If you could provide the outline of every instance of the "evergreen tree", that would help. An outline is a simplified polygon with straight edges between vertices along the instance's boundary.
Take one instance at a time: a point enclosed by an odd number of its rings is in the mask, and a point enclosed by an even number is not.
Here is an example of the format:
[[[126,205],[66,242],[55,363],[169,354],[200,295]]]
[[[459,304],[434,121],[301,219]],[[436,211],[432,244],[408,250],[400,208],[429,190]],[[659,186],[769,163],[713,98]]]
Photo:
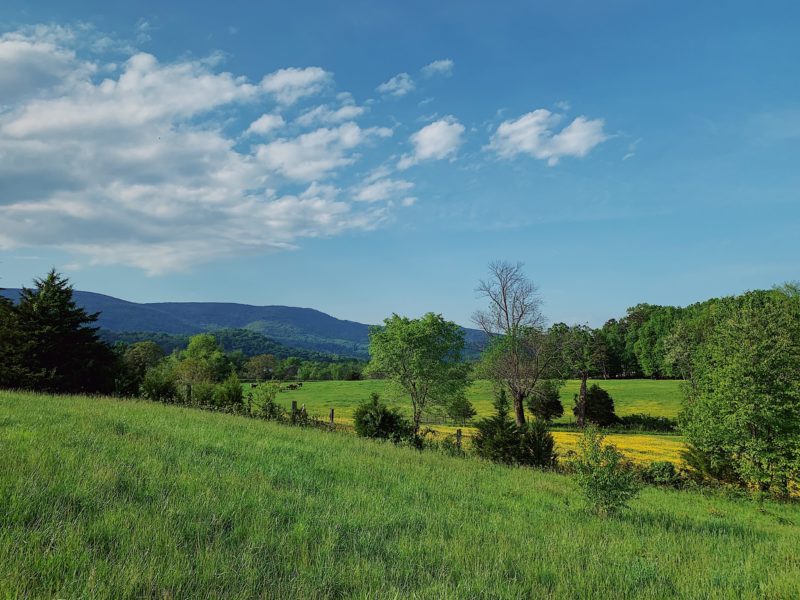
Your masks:
[[[614,403],[613,399],[608,392],[594,383],[587,391],[585,403],[585,420],[590,423],[603,427],[617,423],[619,419],[615,414]],[[577,418],[580,410],[580,400],[576,394],[573,412]]]
[[[109,392],[113,386],[113,369],[115,358],[111,348],[98,339],[96,327],[91,326],[98,319],[98,314],[88,314],[84,309],[77,307],[73,299],[73,290],[67,279],[52,269],[44,278],[34,280],[34,289],[23,288],[19,302],[12,312],[16,315],[19,338],[19,354],[21,369],[19,386],[38,390],[54,392]]]
[[[495,415],[483,419],[476,423],[477,432],[473,439],[473,446],[476,454],[481,457],[492,461],[510,464],[516,462],[519,452],[519,433],[515,422],[509,415],[510,406],[504,389],[501,389],[494,400]]]
[[[20,344],[21,338],[19,331],[17,317],[13,303],[5,297],[0,296],[0,387],[6,388],[21,387],[22,372],[21,367]]]

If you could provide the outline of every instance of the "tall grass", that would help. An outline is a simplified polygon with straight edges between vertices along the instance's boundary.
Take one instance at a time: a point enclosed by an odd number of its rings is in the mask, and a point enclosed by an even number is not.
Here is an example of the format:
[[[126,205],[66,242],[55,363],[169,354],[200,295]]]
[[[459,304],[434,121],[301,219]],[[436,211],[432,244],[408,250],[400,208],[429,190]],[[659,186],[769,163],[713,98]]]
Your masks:
[[[791,598],[800,596],[800,506],[752,502],[648,488],[629,512],[610,520],[589,515],[570,477],[457,459],[320,431],[297,429],[233,416],[135,401],[0,392],[0,597],[127,598],[155,597],[376,598],[611,598]]]

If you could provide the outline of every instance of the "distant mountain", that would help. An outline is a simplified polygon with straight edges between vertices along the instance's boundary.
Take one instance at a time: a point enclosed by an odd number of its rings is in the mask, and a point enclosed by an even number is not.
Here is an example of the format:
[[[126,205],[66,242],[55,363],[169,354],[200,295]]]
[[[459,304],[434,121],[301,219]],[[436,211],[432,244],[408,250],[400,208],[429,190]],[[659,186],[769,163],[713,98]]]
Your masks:
[[[98,326],[111,332],[147,332],[188,335],[226,329],[244,329],[263,335],[284,346],[349,357],[367,358],[369,325],[339,319],[313,309],[282,306],[257,306],[233,303],[187,302],[135,303],[92,292],[74,291],[74,300],[88,312],[100,312]],[[471,355],[475,354],[482,344],[483,334],[475,329],[465,329]],[[0,293],[16,300],[21,290],[8,288]]]

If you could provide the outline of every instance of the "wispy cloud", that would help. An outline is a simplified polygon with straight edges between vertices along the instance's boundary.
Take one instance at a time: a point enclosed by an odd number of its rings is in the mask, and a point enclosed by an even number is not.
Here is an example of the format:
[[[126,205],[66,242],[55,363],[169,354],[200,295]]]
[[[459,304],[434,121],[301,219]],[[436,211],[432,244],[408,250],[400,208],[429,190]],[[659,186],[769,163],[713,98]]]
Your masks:
[[[392,96],[399,97],[403,96],[411,92],[415,89],[415,83],[408,73],[403,72],[393,77],[387,81],[381,84],[376,88],[379,93]]]
[[[430,63],[421,69],[421,71],[424,77],[428,78],[436,76],[443,76],[447,77],[451,76],[454,68],[454,61],[451,59],[440,59]]]

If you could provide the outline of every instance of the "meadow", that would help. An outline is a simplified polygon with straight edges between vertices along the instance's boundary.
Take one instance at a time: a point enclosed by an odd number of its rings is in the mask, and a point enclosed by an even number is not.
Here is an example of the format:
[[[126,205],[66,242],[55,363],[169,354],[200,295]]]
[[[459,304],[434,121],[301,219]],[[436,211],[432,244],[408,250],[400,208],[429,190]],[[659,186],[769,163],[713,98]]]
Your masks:
[[[409,413],[408,403],[401,398],[392,397],[384,380],[365,380],[361,381],[306,381],[299,389],[281,392],[276,401],[287,409],[293,400],[300,406],[304,405],[310,415],[327,419],[330,409],[334,408],[336,422],[350,425],[354,409],[373,392],[379,393],[384,401]],[[621,416],[639,413],[675,418],[680,411],[682,394],[682,381],[639,379],[635,380],[590,380],[589,384],[597,383],[611,394],[615,402],[616,413]],[[661,461],[679,462],[684,440],[680,436],[650,433],[611,433],[606,439],[615,445],[631,459],[638,462]],[[468,395],[480,418],[492,414],[494,391],[492,383],[485,380],[478,380],[471,385]],[[564,416],[556,420],[556,424],[574,423],[574,417],[571,411],[579,385],[578,380],[569,380],[561,391],[561,400],[565,410]],[[553,431],[560,453],[575,448],[578,434],[570,431]],[[443,434],[455,433],[456,426],[442,422],[429,423],[431,428]],[[469,427],[463,427],[464,435],[468,438],[474,430]]]
[[[717,494],[647,488],[629,510],[611,519],[589,514],[570,476],[460,459],[322,431],[302,429],[228,415],[142,401],[0,392],[0,597],[229,598],[487,598],[494,597],[609,598],[800,598],[800,505],[727,498]]]

